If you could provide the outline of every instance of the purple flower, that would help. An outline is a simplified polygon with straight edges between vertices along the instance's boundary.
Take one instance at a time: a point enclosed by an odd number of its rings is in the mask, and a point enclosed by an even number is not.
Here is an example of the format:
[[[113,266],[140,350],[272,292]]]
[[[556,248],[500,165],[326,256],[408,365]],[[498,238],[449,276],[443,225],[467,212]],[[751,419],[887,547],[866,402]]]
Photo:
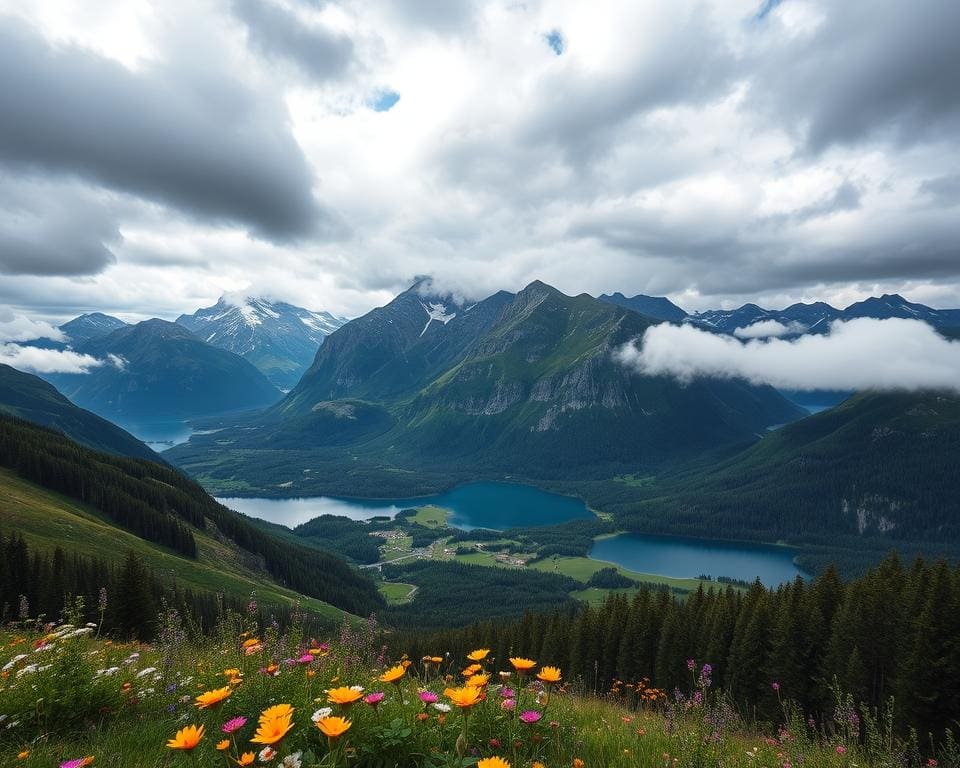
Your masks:
[[[780,688],[780,683],[776,681],[774,681],[771,686],[774,692],[779,692]]]
[[[506,711],[513,711],[516,707],[516,700],[512,698],[504,699],[501,703],[501,708]]]
[[[419,697],[422,702],[426,704],[432,704],[437,702],[439,698],[436,694],[428,690],[424,690],[419,693]]]
[[[538,722],[542,716],[541,712],[533,710],[523,711],[519,716],[519,719],[526,724],[532,724]]]
[[[703,665],[701,673],[704,677],[709,677],[712,673],[712,665],[708,663]]]
[[[686,663],[687,665],[688,670],[692,671],[694,670],[696,665],[695,660],[691,658],[692,659],[687,659]]]
[[[221,730],[227,734],[231,734],[242,728],[246,724],[247,720],[245,717],[239,716],[229,720],[223,724]]]
[[[385,696],[384,692],[373,692],[364,697],[364,702],[370,706],[375,708],[378,705],[384,700]]]
[[[510,699],[515,698],[515,691],[511,688],[505,688],[500,689],[500,696],[506,699]]]

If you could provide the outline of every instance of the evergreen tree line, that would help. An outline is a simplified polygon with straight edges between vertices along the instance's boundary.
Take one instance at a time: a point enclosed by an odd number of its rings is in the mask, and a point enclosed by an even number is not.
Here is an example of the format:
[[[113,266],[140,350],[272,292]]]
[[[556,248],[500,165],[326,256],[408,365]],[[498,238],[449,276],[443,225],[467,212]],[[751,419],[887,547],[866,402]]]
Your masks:
[[[85,448],[57,432],[13,418],[0,416],[0,466],[8,467],[25,479],[88,504],[145,540],[167,546],[188,557],[196,557],[196,543],[191,529],[208,530],[227,538],[241,548],[260,557],[265,568],[277,582],[303,594],[323,600],[352,613],[367,614],[384,605],[373,581],[352,569],[342,558],[330,553],[278,539],[254,526],[248,519],[216,502],[204,489],[172,467],[144,460],[119,457]]]
[[[0,422],[0,465],[13,470],[21,477],[89,505],[106,515],[112,521],[148,541],[166,546],[187,557],[196,558],[196,543],[189,527],[176,516],[174,502],[166,488],[148,486],[126,472],[124,465],[140,463],[130,460],[100,461],[102,454],[86,449],[65,438],[58,439],[56,433],[38,428],[28,428],[24,422],[3,418]]]
[[[177,609],[198,634],[211,632],[227,611],[250,613],[248,602],[241,597],[185,588],[172,581],[160,578],[150,570],[136,553],[128,551],[122,562],[114,564],[101,559],[67,552],[58,546],[51,553],[31,548],[21,534],[0,531],[0,619],[4,622],[43,619],[47,621],[57,621],[66,609],[75,608],[79,597],[83,606],[83,621],[97,623],[102,635],[150,641],[156,639],[158,613],[163,606]],[[269,606],[258,606],[254,617],[262,627],[274,621],[286,625],[288,611],[272,613]]]
[[[681,600],[666,591],[642,587],[631,597],[614,593],[601,606],[526,615],[520,620],[477,623],[468,628],[432,633],[401,633],[390,642],[415,658],[449,651],[458,659],[475,647],[491,648],[501,668],[509,656],[525,656],[562,667],[567,680],[599,694],[609,690],[616,680],[633,683],[648,677],[653,685],[669,691],[692,687],[687,659],[712,665],[715,684],[721,686],[743,713],[774,721],[780,714],[780,696],[794,700],[817,722],[834,714],[833,680],[867,708],[882,707],[893,696],[901,727],[942,735],[945,728],[960,729],[960,570],[941,560],[931,563],[918,558],[906,569],[894,553],[863,577],[844,583],[832,567],[811,582],[800,579],[771,590],[757,583],[743,591],[732,587],[700,589]]]

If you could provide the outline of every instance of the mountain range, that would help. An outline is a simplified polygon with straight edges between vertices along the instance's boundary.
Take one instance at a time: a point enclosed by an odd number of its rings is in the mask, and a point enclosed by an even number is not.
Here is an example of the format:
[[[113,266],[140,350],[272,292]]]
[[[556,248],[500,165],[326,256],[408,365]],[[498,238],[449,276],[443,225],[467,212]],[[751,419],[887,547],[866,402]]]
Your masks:
[[[177,419],[263,407],[275,402],[282,395],[253,365],[237,355],[205,343],[181,326],[155,319],[124,327],[73,346],[77,352],[95,357],[105,363],[82,374],[46,374],[46,378],[74,403],[106,417],[122,421],[134,417]]]
[[[473,304],[434,294],[428,283],[420,282],[388,304],[336,330],[320,348],[313,364],[290,394],[262,415],[218,432],[215,439],[201,435],[166,454],[214,488],[227,483],[235,490],[238,477],[263,489],[304,494],[333,489],[363,495],[387,490],[411,492],[455,471],[496,477],[559,478],[574,473],[583,476],[662,466],[729,443],[754,440],[770,426],[798,419],[805,413],[771,388],[736,381],[700,380],[684,387],[668,377],[637,377],[615,361],[611,352],[645,331],[652,319],[584,294],[572,298],[537,280],[515,295],[502,291]],[[340,472],[319,471],[317,462],[348,465]]]
[[[794,304],[782,310],[771,310],[749,303],[732,310],[709,310],[690,314],[664,297],[640,295],[629,298],[620,293],[600,295],[600,300],[626,307],[660,320],[676,323],[687,322],[724,333],[733,333],[763,321],[774,321],[786,327],[788,336],[804,333],[828,333],[831,321],[859,318],[887,319],[896,318],[921,320],[939,328],[960,328],[960,309],[934,309],[925,305],[908,301],[898,294],[885,294],[880,297],[871,297],[840,310],[824,302]]]
[[[283,390],[291,389],[311,364],[318,349],[328,335],[347,322],[346,318],[339,317],[327,312],[315,312],[282,302],[275,302],[262,298],[246,298],[236,303],[222,297],[215,305],[198,310],[191,315],[181,315],[175,322],[189,330],[205,342],[242,356],[254,365],[276,386]]]

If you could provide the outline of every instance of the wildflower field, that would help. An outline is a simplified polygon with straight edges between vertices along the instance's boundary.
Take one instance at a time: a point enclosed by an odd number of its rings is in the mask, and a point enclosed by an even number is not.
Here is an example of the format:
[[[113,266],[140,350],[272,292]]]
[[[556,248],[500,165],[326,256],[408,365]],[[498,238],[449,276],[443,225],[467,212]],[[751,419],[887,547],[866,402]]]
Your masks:
[[[307,638],[294,622],[288,630],[258,626],[232,613],[222,620],[214,637],[190,638],[177,611],[167,609],[161,617],[159,639],[151,646],[99,638],[96,625],[22,623],[0,632],[0,766],[31,766],[264,766],[299,768],[315,766],[477,766],[481,768],[660,766],[748,766],[761,768],[955,765],[952,743],[940,755],[922,757],[913,742],[900,742],[885,732],[881,718],[865,730],[854,728],[842,705],[828,728],[794,717],[785,699],[783,721],[764,730],[744,722],[725,697],[712,688],[710,665],[689,660],[690,688],[667,693],[640,682],[619,681],[605,697],[582,697],[549,660],[494,658],[482,647],[459,659],[442,652],[418,659],[388,658],[374,622],[358,628],[345,624],[334,637]]]

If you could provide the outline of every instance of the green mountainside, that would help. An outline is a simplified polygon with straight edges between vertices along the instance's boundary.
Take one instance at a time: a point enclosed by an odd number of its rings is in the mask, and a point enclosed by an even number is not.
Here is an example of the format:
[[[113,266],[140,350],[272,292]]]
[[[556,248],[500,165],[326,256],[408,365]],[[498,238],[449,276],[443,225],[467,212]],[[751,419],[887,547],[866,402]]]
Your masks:
[[[87,410],[75,406],[52,385],[36,376],[0,364],[0,412],[57,430],[87,447],[119,455],[156,461],[162,461],[160,457],[146,445],[121,428]]]
[[[630,528],[730,538],[844,543],[855,548],[878,542],[880,547],[901,547],[904,543],[932,542],[935,548],[960,545],[960,498],[955,459],[960,451],[960,396],[927,391],[923,393],[864,393],[853,397],[837,407],[778,429],[747,449],[712,463],[704,462],[642,482],[622,483],[618,493],[600,489],[594,501],[615,514],[619,522]]]
[[[262,415],[210,435],[197,437],[165,454],[214,490],[235,493],[384,495],[425,492],[449,484],[460,475],[546,479],[602,477],[690,458],[718,446],[757,439],[769,425],[798,419],[803,412],[771,388],[730,381],[699,381],[684,387],[667,377],[638,377],[614,360],[614,350],[644,332],[654,321],[630,310],[583,295],[571,298],[538,281],[514,296],[500,293],[474,305],[457,305],[450,300],[426,294],[419,284],[390,303],[334,331],[320,349],[313,366],[284,400]]]
[[[303,545],[299,546],[260,530],[245,517],[215,502],[202,488],[172,468],[148,461],[121,458],[87,449],[56,433],[15,419],[0,416],[0,526],[50,547],[60,545],[72,554],[100,556],[112,560],[123,557],[128,546],[143,554],[148,563],[194,583],[199,588],[227,592],[242,598],[260,583],[269,591],[293,599],[299,595],[329,604],[351,613],[366,614],[383,605],[374,584],[337,556]]]

